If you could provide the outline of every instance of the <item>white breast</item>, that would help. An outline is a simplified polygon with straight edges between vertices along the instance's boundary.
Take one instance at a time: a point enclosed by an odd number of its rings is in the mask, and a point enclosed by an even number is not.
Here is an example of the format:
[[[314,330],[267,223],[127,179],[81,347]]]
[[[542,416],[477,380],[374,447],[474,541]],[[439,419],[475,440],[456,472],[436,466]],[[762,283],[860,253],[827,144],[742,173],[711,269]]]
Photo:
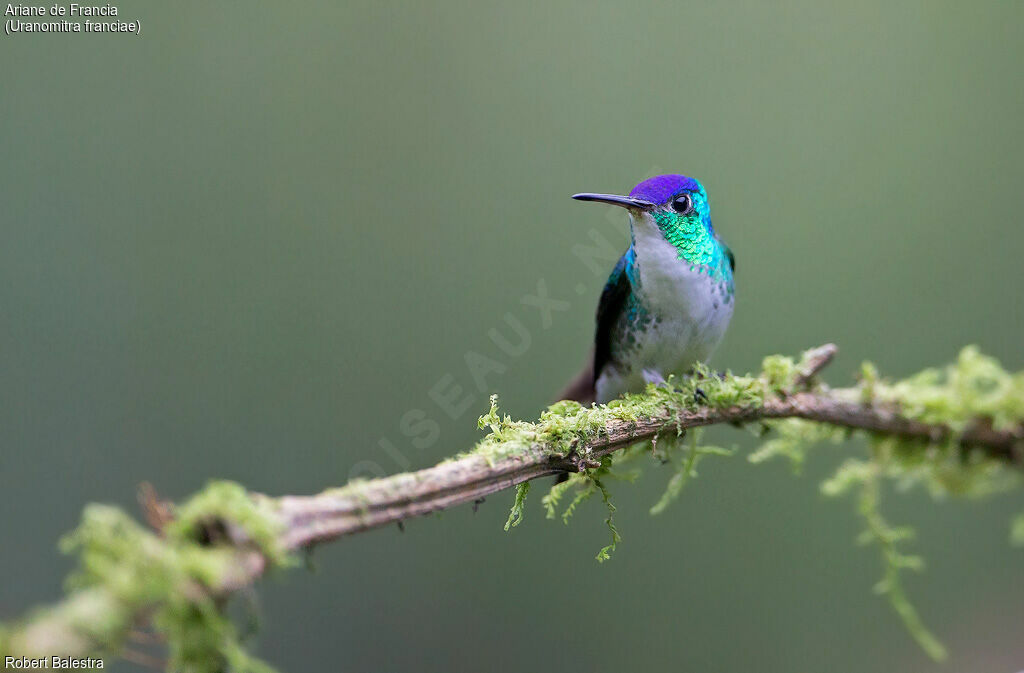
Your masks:
[[[664,239],[650,215],[643,214],[640,221],[633,221],[633,236],[639,274],[639,294],[654,320],[648,329],[637,335],[637,341],[620,366],[610,365],[605,367],[597,383],[597,401],[607,401],[627,392],[641,392],[649,380],[685,375],[696,361],[706,362],[724,335],[733,311],[734,301],[722,282],[679,258],[678,250]]]

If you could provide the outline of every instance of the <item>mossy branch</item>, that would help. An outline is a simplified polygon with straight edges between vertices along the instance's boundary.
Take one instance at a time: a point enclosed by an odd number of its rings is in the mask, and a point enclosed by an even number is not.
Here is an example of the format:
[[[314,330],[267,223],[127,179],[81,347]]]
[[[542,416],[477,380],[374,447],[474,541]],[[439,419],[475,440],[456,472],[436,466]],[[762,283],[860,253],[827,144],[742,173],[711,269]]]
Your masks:
[[[835,494],[857,485],[876,490],[878,474],[924,480],[935,490],[958,493],[994,490],[1007,479],[1017,479],[1024,464],[1024,374],[1009,374],[973,349],[965,349],[955,365],[891,384],[880,381],[872,366],[865,365],[858,386],[833,390],[817,382],[817,374],[836,354],[834,345],[807,350],[800,362],[777,356],[766,358],[762,372],[755,376],[715,375],[700,367],[694,376],[604,405],[589,407],[566,401],[552,406],[534,424],[499,416],[495,399],[480,423],[492,431],[472,450],[424,470],[368,481],[358,481],[311,496],[266,497],[226,482],[213,483],[183,506],[167,508],[169,521],[150,532],[116,509],[97,506],[86,508],[81,527],[66,540],[66,549],[79,552],[82,564],[65,601],[0,630],[0,656],[96,656],[124,654],[127,636],[142,623],[152,623],[168,642],[170,671],[263,671],[266,667],[246,653],[232,624],[223,614],[223,601],[271,568],[291,565],[296,552],[330,540],[435,512],[521,484],[506,528],[520,523],[529,480],[566,472],[576,475],[544,498],[551,516],[566,488],[581,486],[566,515],[584,498],[599,493],[608,508],[612,542],[597,555],[604,561],[620,540],[604,478],[612,476],[613,456],[630,457],[626,449],[646,440],[670,442],[692,428],[720,424],[778,427],[779,434],[751,458],[785,455],[799,465],[809,442],[861,432],[871,439],[871,470],[847,464],[824,488]],[[698,447],[694,439],[669,490],[654,510],[661,511],[680,491],[700,455],[729,453],[719,449]],[[886,575],[887,591],[912,630],[916,619],[892,572]],[[892,549],[896,538],[879,518],[870,518],[869,531],[885,543],[885,554],[901,563],[906,559]],[[921,628],[915,635],[924,643],[931,636]]]

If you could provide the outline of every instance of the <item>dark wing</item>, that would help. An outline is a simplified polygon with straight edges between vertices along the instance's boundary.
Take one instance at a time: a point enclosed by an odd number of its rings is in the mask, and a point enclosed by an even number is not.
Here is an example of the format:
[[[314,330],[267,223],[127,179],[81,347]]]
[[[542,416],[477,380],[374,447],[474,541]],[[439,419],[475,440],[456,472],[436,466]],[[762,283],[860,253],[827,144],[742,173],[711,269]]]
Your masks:
[[[595,384],[603,368],[611,359],[611,343],[612,333],[623,310],[631,290],[627,269],[632,263],[634,256],[633,249],[629,248],[620,258],[613,270],[603,290],[597,309],[593,374],[593,380]]]
[[[735,256],[730,247],[723,242],[720,238],[719,241],[723,248],[729,263],[730,269],[734,273],[736,268]]]

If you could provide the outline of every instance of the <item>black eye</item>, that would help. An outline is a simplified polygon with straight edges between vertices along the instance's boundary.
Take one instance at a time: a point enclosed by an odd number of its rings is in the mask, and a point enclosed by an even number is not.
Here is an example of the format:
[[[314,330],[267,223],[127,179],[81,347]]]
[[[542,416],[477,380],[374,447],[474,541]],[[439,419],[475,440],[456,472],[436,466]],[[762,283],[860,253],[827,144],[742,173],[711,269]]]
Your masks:
[[[671,205],[674,210],[679,213],[688,213],[692,208],[692,203],[690,197],[686,195],[681,195],[672,201]]]

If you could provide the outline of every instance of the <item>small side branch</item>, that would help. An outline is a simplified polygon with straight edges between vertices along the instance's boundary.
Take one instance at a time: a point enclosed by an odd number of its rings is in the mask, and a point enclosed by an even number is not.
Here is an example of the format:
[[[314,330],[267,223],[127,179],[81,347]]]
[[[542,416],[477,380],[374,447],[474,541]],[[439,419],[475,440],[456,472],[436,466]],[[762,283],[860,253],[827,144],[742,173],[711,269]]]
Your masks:
[[[800,368],[794,379],[794,386],[799,389],[805,389],[811,384],[815,376],[830,363],[838,352],[838,348],[835,344],[829,343],[805,352]]]

